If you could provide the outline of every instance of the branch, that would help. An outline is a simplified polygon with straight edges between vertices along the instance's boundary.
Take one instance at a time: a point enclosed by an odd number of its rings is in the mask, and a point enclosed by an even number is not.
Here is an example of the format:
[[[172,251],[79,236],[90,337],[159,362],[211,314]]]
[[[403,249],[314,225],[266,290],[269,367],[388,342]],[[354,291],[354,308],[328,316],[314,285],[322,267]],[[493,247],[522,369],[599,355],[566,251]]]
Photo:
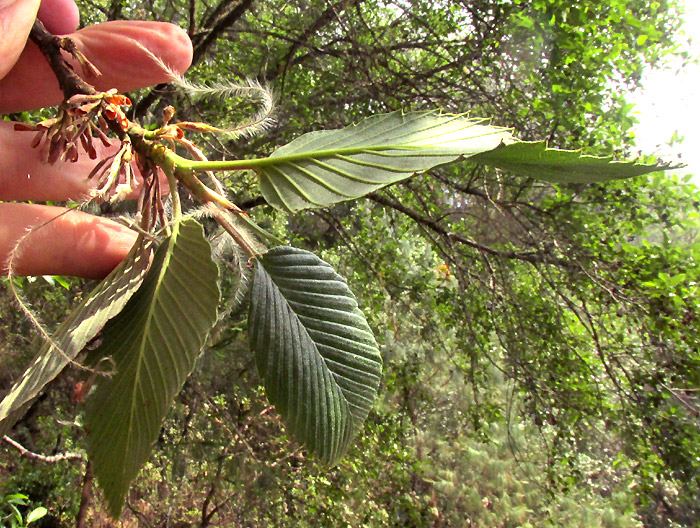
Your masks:
[[[87,528],[87,516],[90,503],[91,493],[93,478],[92,466],[89,461],[87,462],[82,487],[81,496],[78,513],[76,519],[76,528]]]
[[[254,0],[242,0],[226,15],[222,16],[210,30],[194,46],[193,53],[192,66],[196,65],[226,29],[236,22],[251,6]],[[148,110],[155,102],[158,98],[171,93],[168,83],[161,83],[152,88],[145,96],[141,98],[133,110],[133,117],[140,118],[144,117]],[[228,7],[229,2],[223,2],[218,5],[214,15],[210,19],[215,15],[217,15]],[[190,29],[194,27],[193,17],[190,20]],[[189,15],[193,15],[192,10]]]
[[[222,32],[233,24],[244,15],[247,10],[251,7],[253,0],[240,0],[240,2],[226,15],[220,19],[201,42],[196,45],[193,54],[193,65],[198,63],[211,46],[218,38]]]
[[[196,32],[196,4],[195,0],[190,0],[189,9],[189,15],[188,34],[191,39]]]
[[[431,219],[422,216],[405,206],[376,193],[373,193],[366,196],[371,200],[379,204],[393,209],[404,214],[418,223],[447,238],[468,246],[481,252],[501,258],[518,260],[534,264],[549,264],[571,269],[577,269],[580,267],[570,261],[549,256],[545,254],[533,252],[531,253],[521,253],[502,251],[486,246],[477,243],[458,233],[450,232],[437,222]]]
[[[50,33],[38,19],[34,23],[29,37],[37,46],[48,62],[64,95],[64,102],[76,95],[98,95],[99,91],[75,73],[72,65],[64,58],[62,51],[66,52],[76,59],[86,73],[97,76],[101,73],[90,62],[76,47],[74,42],[69,37],[59,37]],[[106,119],[107,126],[122,141],[125,137],[125,131],[112,119]]]
[[[50,456],[38,454],[30,451],[14,440],[7,436],[3,436],[3,440],[19,451],[20,455],[27,458],[49,463],[53,463],[65,460],[84,460],[84,455],[80,453],[76,453],[68,452]]]
[[[404,214],[423,226],[442,236],[463,244],[487,254],[502,258],[519,260],[533,264],[550,264],[569,269],[578,269],[581,267],[570,261],[550,256],[540,253],[527,253],[505,252],[475,242],[458,233],[450,232],[436,221],[422,216],[405,206],[376,193],[372,193],[366,197],[379,204],[393,209]],[[241,209],[246,210],[259,206],[268,204],[262,195],[240,203]]]
[[[62,55],[61,50],[65,50],[85,65],[83,61],[87,61],[75,47],[74,43],[68,38],[55,36],[48,32],[42,23],[36,19],[29,36],[46,58],[58,81],[60,88],[63,92],[65,101],[74,95],[79,94],[92,95],[98,93],[95,89],[76,74],[71,66]]]
[[[339,12],[345,11],[354,0],[339,0],[341,1],[327,7],[314,22],[303,31],[300,36],[295,39],[285,55],[277,64],[268,69],[267,80],[271,80],[281,75],[282,77],[282,92],[286,75],[286,71],[290,64],[296,51],[302,46],[306,46],[309,39],[338,17]]]

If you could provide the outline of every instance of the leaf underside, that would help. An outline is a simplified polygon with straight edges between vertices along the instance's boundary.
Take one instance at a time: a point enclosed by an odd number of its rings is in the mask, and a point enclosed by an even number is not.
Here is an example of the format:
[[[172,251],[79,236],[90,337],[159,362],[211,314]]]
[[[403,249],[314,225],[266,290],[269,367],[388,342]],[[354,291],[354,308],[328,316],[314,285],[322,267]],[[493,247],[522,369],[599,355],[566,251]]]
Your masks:
[[[601,157],[584,155],[581,150],[563,150],[547,148],[545,140],[535,142],[519,142],[499,145],[496,149],[476,155],[471,160],[484,165],[489,165],[540,180],[556,183],[593,183],[633,177],[673,168],[670,164],[648,164],[631,161],[614,161],[612,157]]]
[[[436,166],[496,148],[503,141],[511,141],[512,137],[507,129],[486,125],[484,119],[470,119],[463,116],[423,112],[409,113],[396,112],[368,118],[358,124],[338,130],[310,132],[277,149],[257,170],[260,178],[261,191],[268,203],[281,210],[293,212],[308,208],[316,208],[363,196],[386,185],[400,181]]]
[[[152,244],[139,237],[129,254],[71,313],[51,337],[53,343],[47,342],[42,346],[32,363],[0,403],[0,436],[5,435],[24,410],[43,389],[51,381],[72,361],[91,339],[95,337],[109,319],[117,315],[141,284],[149,264]]]
[[[216,320],[216,311],[219,300],[218,271],[211,257],[211,250],[200,223],[189,219],[174,224],[171,236],[159,247],[150,270],[142,285],[121,313],[105,327],[103,343],[94,355],[113,358],[116,374],[100,382],[87,401],[85,418],[88,454],[93,464],[94,473],[102,488],[111,513],[116,517],[120,514],[129,485],[149,456],[153,442],[157,439],[162,421],[176,393],[180,390],[204,344],[207,335]]]
[[[613,161],[611,157],[599,157],[584,155],[579,151],[548,149],[545,142],[522,142],[514,138],[507,129],[488,125],[484,119],[471,119],[464,116],[422,112],[408,113],[395,112],[368,118],[358,124],[338,130],[310,132],[275,150],[270,157],[256,164],[262,194],[269,204],[287,212],[296,212],[303,209],[325,207],[343,201],[361,197],[389,184],[401,181],[413,175],[461,158],[468,158],[480,164],[490,165],[538,179],[558,183],[591,183],[632,177],[674,167],[663,164],[644,164],[633,161]]]
[[[249,314],[249,340],[269,399],[275,405],[291,435],[320,457],[325,463],[333,464],[341,458],[365,419],[376,397],[381,377],[382,361],[376,342],[369,327],[345,281],[326,263],[311,253],[291,247],[278,247],[271,250],[256,262]]]

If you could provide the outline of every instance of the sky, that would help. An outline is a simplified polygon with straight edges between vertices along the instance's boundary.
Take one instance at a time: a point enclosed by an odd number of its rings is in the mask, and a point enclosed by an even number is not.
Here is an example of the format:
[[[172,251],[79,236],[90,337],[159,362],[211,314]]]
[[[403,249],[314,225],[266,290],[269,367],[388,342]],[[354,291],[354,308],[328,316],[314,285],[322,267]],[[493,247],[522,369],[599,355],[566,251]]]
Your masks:
[[[628,102],[635,103],[634,113],[639,123],[634,128],[638,150],[645,154],[658,155],[663,161],[684,163],[688,166],[678,171],[681,175],[694,174],[693,182],[700,187],[700,127],[697,123],[700,119],[700,64],[692,64],[681,67],[680,62],[663,69],[651,70],[644,75],[642,90],[633,93],[627,97]],[[688,51],[694,56],[700,55],[700,0],[685,0],[686,10],[683,41],[689,36],[693,38],[692,48]],[[681,143],[669,145],[675,132],[684,139]]]

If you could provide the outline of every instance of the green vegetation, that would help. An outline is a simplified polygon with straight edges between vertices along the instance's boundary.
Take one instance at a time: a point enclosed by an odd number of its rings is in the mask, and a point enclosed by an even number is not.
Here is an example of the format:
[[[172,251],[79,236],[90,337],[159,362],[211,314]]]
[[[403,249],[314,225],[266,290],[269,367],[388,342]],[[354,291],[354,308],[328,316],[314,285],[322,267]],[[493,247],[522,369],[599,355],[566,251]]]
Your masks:
[[[169,386],[137,458],[122,466],[100,461],[116,433],[109,419],[99,434],[86,436],[75,417],[97,431],[112,393],[133,388],[98,382],[86,405],[74,396],[76,384],[89,381],[90,373],[64,367],[70,362],[61,353],[46,368],[60,374],[19,419],[9,435],[34,452],[69,452],[87,444],[98,480],[130,479],[146,463],[127,496],[124,526],[697,526],[700,517],[700,353],[698,353],[696,211],[700,200],[694,186],[662,174],[642,175],[650,170],[643,164],[625,165],[598,156],[625,156],[632,144],[627,134],[632,122],[623,94],[638,83],[642,71],[677,50],[673,37],[680,19],[668,2],[612,1],[604,4],[572,5],[558,0],[388,3],[372,1],[294,2],[89,2],[83,6],[85,23],[111,18],[155,18],[173,20],[188,29],[196,49],[191,79],[206,84],[226,78],[269,83],[277,96],[276,124],[254,139],[203,136],[198,141],[209,159],[233,159],[217,169],[249,168],[225,178],[227,197],[249,213],[254,232],[295,247],[282,247],[258,259],[251,278],[243,260],[226,244],[217,249],[224,305],[231,307],[210,333],[203,355],[191,350],[173,353],[177,371],[195,369],[188,381],[183,376]],[[307,407],[284,406],[284,375],[265,368],[276,349],[265,337],[275,316],[260,299],[292,298],[280,284],[296,286],[280,261],[300,259],[315,273],[345,276],[358,304],[344,290],[332,294],[344,298],[357,335],[371,328],[385,368],[381,385],[368,383],[353,396],[379,394],[372,409],[353,407],[364,427],[353,418],[320,426],[320,438],[303,427],[315,416]],[[365,132],[407,113],[402,126],[438,118],[424,109],[493,117],[485,126],[499,139],[492,145],[407,169],[378,167],[365,145],[323,158],[334,142],[374,136]],[[149,331],[130,318],[141,306],[153,307],[177,276],[212,292],[192,267],[175,271],[178,251],[212,267],[199,224],[190,218],[176,224],[144,280],[144,270],[130,261],[112,286],[135,291],[128,308],[106,326],[102,344],[87,355],[93,366],[121,369],[116,333],[125,320],[133,333]],[[17,458],[17,451],[8,445],[0,468],[0,496],[21,493],[50,510],[35,526],[71,526],[80,507],[81,463]],[[135,95],[134,114],[146,124],[170,104],[178,110],[177,119],[229,127],[252,113],[245,98],[202,99],[163,87]],[[31,326],[11,308],[9,295],[0,300],[3,386],[9,390],[39,347],[18,338]],[[67,302],[88,304],[100,296],[74,281],[42,289],[40,281],[19,281],[26,299],[56,322]],[[312,188],[293,194],[334,163],[336,197]],[[62,327],[74,358],[95,334],[72,324]],[[585,151],[543,151],[543,144],[510,142],[510,134],[496,126],[514,126],[514,136],[527,141],[548,137],[550,147]],[[208,329],[211,307],[196,315],[185,302],[179,320],[193,317]],[[108,513],[93,491],[89,514],[94,526]],[[105,488],[113,511],[126,489]],[[106,322],[121,309],[106,303],[97,312]],[[42,374],[26,393],[28,403],[48,379]],[[324,292],[308,290],[296,303],[314,307],[310,299]],[[278,185],[273,172],[280,170],[294,185]],[[251,317],[241,293],[251,283]],[[641,166],[640,177],[614,181]],[[322,465],[348,450],[335,468]],[[363,176],[371,182],[360,189],[352,177]],[[152,350],[140,350],[144,361],[155,361]],[[270,159],[267,166],[235,161]],[[160,428],[170,397],[176,401]],[[98,358],[115,355],[109,367]],[[209,234],[216,224],[202,219]]]
[[[4,507],[0,512],[0,526],[12,528],[22,528],[27,526],[32,523],[37,521],[47,514],[47,509],[44,507],[37,507],[28,512],[26,516],[23,515],[19,508],[27,505],[28,501],[28,496],[21,494],[13,494],[2,497],[0,504]]]

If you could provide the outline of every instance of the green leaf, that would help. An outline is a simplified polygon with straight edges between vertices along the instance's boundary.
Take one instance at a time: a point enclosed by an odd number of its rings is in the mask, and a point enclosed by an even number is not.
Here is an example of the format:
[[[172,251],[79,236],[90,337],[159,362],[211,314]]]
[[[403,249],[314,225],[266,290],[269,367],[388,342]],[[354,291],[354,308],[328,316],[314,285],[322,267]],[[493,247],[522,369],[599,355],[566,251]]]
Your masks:
[[[0,403],[0,435],[6,434],[23,411],[48,383],[52,380],[72,361],[91,339],[95,337],[109,319],[118,314],[142,282],[149,264],[151,253],[151,243],[139,238],[127,257],[76,307],[51,337],[52,342],[46,342],[42,347],[32,363]]]
[[[381,375],[382,361],[376,342],[368,325],[344,279],[326,263],[311,253],[290,247],[278,247],[271,250],[256,262],[251,298],[249,320],[250,343],[269,398],[281,415],[291,435],[318,455],[324,461],[331,464],[341,458],[364,421],[376,397]]]
[[[56,283],[57,283],[62,287],[67,290],[70,290],[70,284],[66,279],[65,277],[59,276],[52,276],[52,277]]]
[[[48,511],[45,507],[37,507],[30,512],[26,517],[25,524],[27,525],[40,519],[47,515]]]
[[[105,327],[103,345],[94,353],[102,357],[111,356],[115,364],[116,374],[102,381],[89,397],[86,406],[87,449],[95,475],[102,488],[111,513],[117,518],[121,510],[129,485],[149,456],[152,444],[156,440],[164,417],[174,397],[191,371],[208,333],[215,321],[219,295],[217,283],[218,271],[211,257],[211,250],[200,224],[191,218],[174,224],[171,236],[159,247],[150,270],[142,285],[121,313]]]
[[[261,191],[268,203],[281,210],[293,212],[308,208],[323,207],[339,202],[363,196],[388,184],[404,180],[412,175],[463,157],[494,149],[503,141],[512,139],[507,129],[486,125],[484,119],[469,119],[463,116],[438,114],[432,112],[410,113],[396,112],[369,118],[356,125],[337,130],[311,132],[278,149],[268,158],[257,161],[254,165],[260,177]]]
[[[15,521],[11,525],[13,528],[18,525],[15,523],[21,523],[22,521],[22,514],[15,504],[11,502],[8,502],[8,505],[12,511],[8,517],[12,520],[13,516]]]
[[[10,494],[0,498],[0,506],[2,506],[3,501],[11,509],[13,513],[9,516],[13,516],[17,521],[21,523],[22,519],[22,514],[16,506],[27,506],[29,497],[23,494]],[[3,512],[0,510],[0,514]]]
[[[613,161],[612,157],[599,157],[582,154],[582,150],[563,150],[547,148],[545,141],[536,142],[518,142],[500,145],[496,149],[473,156],[471,160],[480,164],[489,165],[537,179],[557,183],[589,183],[628,178],[672,168],[669,164],[645,164],[632,161]]]

